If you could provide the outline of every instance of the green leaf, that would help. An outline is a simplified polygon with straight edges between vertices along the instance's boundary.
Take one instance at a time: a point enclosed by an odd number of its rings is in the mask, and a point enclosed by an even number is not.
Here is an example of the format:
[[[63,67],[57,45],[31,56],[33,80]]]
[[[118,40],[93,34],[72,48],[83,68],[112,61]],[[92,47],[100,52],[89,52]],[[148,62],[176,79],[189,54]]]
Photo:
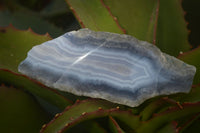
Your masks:
[[[89,100],[84,100],[75,104],[70,107],[68,107],[60,114],[56,115],[54,119],[41,129],[41,132],[45,133],[46,132],[50,133],[53,132],[60,132],[67,131],[76,125],[80,124],[82,122],[99,118],[102,118],[107,116],[111,116],[114,118],[125,127],[127,127],[126,130],[132,130],[132,131],[139,126],[140,122],[139,121],[139,117],[135,116],[130,112],[132,111],[120,111],[118,107],[116,108],[111,108],[116,105],[108,102],[104,100],[96,99],[87,99]]]
[[[146,121],[150,119],[154,114],[162,112],[166,110],[170,107],[178,107],[182,108],[181,105],[182,103],[193,102],[199,102],[200,100],[200,86],[198,85],[195,86],[194,85],[189,93],[180,93],[166,96],[158,97],[158,98],[156,97],[152,99],[149,99],[152,101],[148,104],[146,104],[146,107],[141,110],[140,114],[139,114],[142,121]]]
[[[153,115],[154,114],[163,109],[169,107],[167,106],[172,105],[163,98],[158,98],[154,100],[150,103],[140,112],[140,116],[142,121],[146,121],[150,119]]]
[[[88,123],[87,127],[86,125],[87,131],[89,133],[107,133],[107,131],[100,126],[97,122],[91,121],[92,122]],[[89,129],[87,128],[90,127]]]
[[[194,85],[189,93],[184,93],[172,95],[169,97],[181,103],[188,102],[200,102],[200,85]]]
[[[142,40],[147,40],[153,43],[153,34],[154,30],[157,17],[156,15],[156,11],[158,7],[158,1],[156,0],[147,0],[149,1],[143,0],[127,0],[121,1],[117,0],[109,1],[103,0],[104,3],[109,7],[111,12],[117,19],[120,25],[125,29],[127,34],[134,36],[139,39]]]
[[[71,104],[71,102],[64,97],[60,95],[57,91],[50,88],[46,87],[40,83],[36,81],[32,80],[29,78],[23,75],[11,72],[11,71],[3,69],[0,69],[0,84],[4,84],[8,85],[13,86],[16,88],[19,88],[29,92],[35,96],[36,96],[42,99],[47,103],[61,110],[62,110],[67,106]],[[51,110],[50,111],[51,113]]]
[[[100,124],[93,120],[88,120],[86,121],[85,121],[81,123],[76,125],[68,130],[67,129],[67,133],[110,133],[108,132],[103,128],[102,127]]]
[[[199,133],[200,130],[200,119],[198,115],[198,119],[192,121],[192,124],[190,122],[189,125],[186,125],[186,129],[183,130],[183,131],[180,131],[180,133]],[[198,114],[199,115],[199,114]],[[188,127],[187,127],[188,126]]]
[[[44,34],[48,32],[53,38],[57,37],[65,32],[61,29],[50,23],[44,19],[38,14],[30,12],[16,11],[12,13],[9,11],[1,11],[0,14],[1,21],[0,22],[0,26],[2,27],[9,26],[7,25],[11,24],[15,27],[22,30],[25,30],[29,28],[33,29],[33,31],[39,34]]]
[[[103,6],[101,1],[99,0],[78,0],[67,0],[67,2],[70,7],[70,8],[78,20],[82,27],[86,27],[96,31],[102,30],[100,31],[106,31],[119,33],[123,33],[123,32],[119,27],[119,26],[111,16],[110,14],[104,6]]]
[[[179,55],[179,56],[178,58],[189,64],[194,65],[197,69],[196,68],[196,73],[194,79],[193,84],[199,84],[200,82],[200,63],[199,59],[200,55],[200,47],[197,48],[189,52],[187,52],[183,54]]]
[[[157,133],[177,133],[176,129],[177,123],[176,122],[172,122],[168,124],[161,128]]]
[[[199,15],[200,9],[198,5],[200,5],[200,1],[198,0],[182,0],[183,1],[182,3],[183,9],[184,9],[186,14],[185,16],[186,20],[188,23],[187,28],[191,31],[189,35],[189,40],[193,47],[195,47],[199,46],[200,38],[199,39],[200,24],[199,26],[200,22],[200,13]]]
[[[186,22],[184,19],[184,14],[183,10],[181,6],[181,1],[179,0],[160,0],[160,5],[158,21],[157,28],[157,35],[156,44],[162,51],[174,56],[178,56],[180,52],[190,51],[190,45],[188,41],[188,33],[189,33],[186,27]]]
[[[198,130],[199,132],[198,128],[196,128],[192,131],[191,132],[191,127],[197,124],[195,123],[198,122],[200,117],[200,113],[196,113],[198,114],[192,115],[192,117],[186,119],[186,121],[182,120],[180,121],[183,122],[181,121],[185,122],[183,124],[179,126],[178,131],[178,132],[182,133],[183,131],[184,133],[190,131],[191,133],[195,133],[195,129],[197,133]]]
[[[112,132],[115,133],[124,133],[124,132],[120,127],[116,120],[110,116],[109,115],[110,127]]]
[[[41,15],[48,17],[50,16],[54,16],[67,13],[70,12],[70,11],[65,2],[65,0],[52,0],[41,12],[40,10]]]
[[[184,15],[181,6],[180,0],[169,0],[165,1],[161,0],[122,0],[124,1],[114,0],[110,1],[106,0],[93,0],[92,2],[89,0],[82,1],[80,0],[67,0],[68,4],[71,8],[78,20],[82,25],[82,27],[86,27],[93,30],[114,32],[119,33],[125,32],[130,35],[134,36],[138,39],[148,41],[152,43],[156,43],[156,44],[162,51],[172,55],[177,56],[180,51],[188,51],[189,49],[188,36],[188,32],[186,28],[186,23],[184,19]]]
[[[10,25],[9,27],[4,28],[0,28],[0,68],[5,68],[11,70],[15,72],[18,72],[17,68],[18,68],[19,63],[24,60],[27,55],[27,52],[35,45],[41,44],[42,43],[51,39],[48,35],[39,35],[32,32],[31,29],[27,30],[28,31],[23,31],[15,29],[14,27]]]
[[[26,133],[24,132],[30,133],[34,133],[38,132],[42,124],[43,125],[47,120],[48,122],[49,117],[45,111],[41,109],[39,105],[32,96],[24,92],[20,89],[16,89],[12,87],[0,86],[0,119],[0,132],[5,133]]]
[[[170,108],[169,109],[163,112],[159,113],[152,118],[152,119],[147,122],[142,124],[137,130],[138,133],[145,133],[143,132],[153,133],[163,126],[172,121],[177,120],[190,115],[195,114],[199,112],[200,112],[200,102],[196,102],[198,103],[185,103],[181,105],[182,107],[183,108],[177,107],[179,106]]]
[[[76,119],[82,116],[83,116],[89,112],[91,112],[96,111],[102,108],[105,109],[109,108],[113,106],[113,104],[105,101],[106,100],[88,99],[90,100],[85,100],[80,102],[76,102],[75,104],[70,107],[67,107],[61,114],[57,114],[53,120],[51,122],[41,129],[41,132],[48,133],[52,133],[57,132],[63,128],[70,125],[70,123],[75,122],[76,124]]]

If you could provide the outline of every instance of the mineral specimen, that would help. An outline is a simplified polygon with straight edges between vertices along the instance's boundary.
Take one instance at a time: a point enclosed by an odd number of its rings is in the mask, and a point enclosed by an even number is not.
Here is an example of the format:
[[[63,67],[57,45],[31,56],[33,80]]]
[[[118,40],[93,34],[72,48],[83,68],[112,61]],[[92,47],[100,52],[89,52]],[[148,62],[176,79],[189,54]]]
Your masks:
[[[141,41],[131,36],[105,32],[97,32],[86,29],[81,29],[81,30],[69,32],[57,38],[34,47],[29,51],[26,59],[20,64],[18,69],[22,73],[43,83],[48,86],[64,91],[70,92],[77,95],[81,95],[96,98],[101,98],[112,102],[130,106],[133,107],[137,106],[147,99],[155,96],[183,92],[189,92],[191,87],[196,68],[160,51],[156,46],[144,41]]]

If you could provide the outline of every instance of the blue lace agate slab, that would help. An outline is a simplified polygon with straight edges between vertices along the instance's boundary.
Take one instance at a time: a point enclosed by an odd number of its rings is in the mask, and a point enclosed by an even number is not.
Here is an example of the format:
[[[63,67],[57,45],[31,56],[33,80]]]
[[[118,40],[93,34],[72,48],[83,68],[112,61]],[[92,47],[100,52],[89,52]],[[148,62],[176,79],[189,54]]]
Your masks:
[[[43,83],[48,86],[64,91],[70,92],[77,95],[81,95],[96,98],[101,98],[112,102],[130,106],[132,107],[137,106],[147,99],[155,96],[183,92],[189,92],[192,84],[194,75],[196,71],[195,67],[187,64],[171,56],[161,52],[157,47],[147,42],[138,40],[131,36],[105,32],[97,32],[86,29],[81,29],[81,30],[69,32],[57,38],[34,47],[29,51],[26,59],[20,64],[18,70],[22,73]]]

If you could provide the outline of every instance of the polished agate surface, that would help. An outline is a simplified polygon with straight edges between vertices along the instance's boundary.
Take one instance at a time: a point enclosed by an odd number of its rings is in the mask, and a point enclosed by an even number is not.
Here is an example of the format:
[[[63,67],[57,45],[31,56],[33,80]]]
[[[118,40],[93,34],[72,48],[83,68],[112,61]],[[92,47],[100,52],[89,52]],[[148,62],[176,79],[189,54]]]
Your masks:
[[[141,41],[131,36],[105,32],[97,32],[86,29],[81,29],[81,30],[69,32],[57,38],[36,46],[29,51],[27,57],[19,66],[19,71],[24,74],[41,82],[50,87],[51,87],[78,95],[88,96],[89,97],[105,99],[112,102],[130,106],[133,107],[137,106],[147,99],[155,96],[171,94],[181,92],[189,92],[191,87],[196,68],[160,51],[156,46],[144,41]]]

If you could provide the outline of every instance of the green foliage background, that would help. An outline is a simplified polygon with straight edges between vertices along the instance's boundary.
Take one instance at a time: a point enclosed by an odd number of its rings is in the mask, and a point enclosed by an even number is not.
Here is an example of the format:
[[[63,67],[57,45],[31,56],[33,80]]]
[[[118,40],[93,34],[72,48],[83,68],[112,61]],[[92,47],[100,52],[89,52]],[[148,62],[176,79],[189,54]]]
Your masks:
[[[14,133],[48,132],[46,133],[63,132],[110,133],[120,133],[124,132],[137,133],[173,133],[177,132],[186,133],[198,133],[200,129],[200,63],[199,59],[200,55],[200,50],[199,46],[200,38],[200,17],[199,10],[200,0],[194,0],[116,0],[25,0],[1,0],[0,3],[0,119],[0,132]],[[57,37],[68,31],[80,29],[78,28],[85,27],[98,31],[106,31],[132,35],[138,38],[152,43],[159,47],[162,51],[178,58],[188,63],[196,66],[197,70],[191,91],[187,94],[177,94],[166,96],[161,96],[150,99],[146,101],[140,106],[133,108],[108,102],[108,101],[97,99],[93,99],[86,97],[79,97],[69,93],[61,92],[45,86],[38,82],[18,73],[17,67],[20,62],[25,59],[27,53],[33,46]]]

